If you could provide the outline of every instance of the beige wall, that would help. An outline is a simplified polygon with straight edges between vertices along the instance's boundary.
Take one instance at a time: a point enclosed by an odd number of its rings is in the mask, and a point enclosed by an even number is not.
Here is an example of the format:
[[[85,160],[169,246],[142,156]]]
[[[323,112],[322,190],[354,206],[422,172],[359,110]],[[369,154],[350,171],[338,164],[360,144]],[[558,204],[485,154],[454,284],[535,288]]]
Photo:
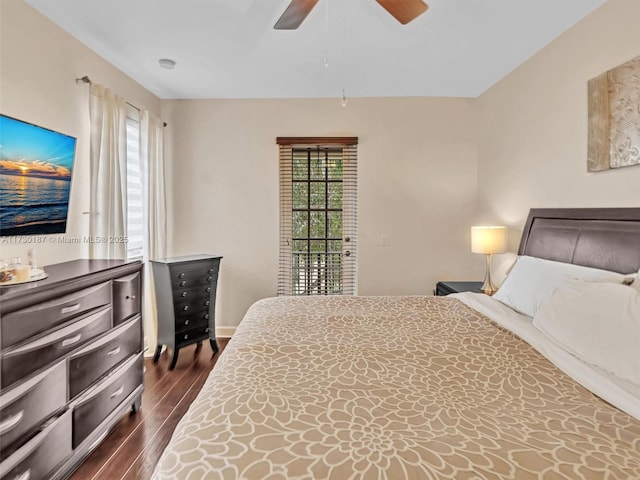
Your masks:
[[[601,7],[541,51],[479,97],[478,221],[498,221],[513,228],[511,237],[514,251],[529,208],[534,207],[640,207],[640,167],[631,167],[597,173],[586,173],[587,145],[587,83],[589,79],[640,54],[640,0],[610,0]],[[496,257],[503,271],[511,256]]]
[[[172,126],[174,144],[171,152],[172,232],[170,251],[175,255],[200,252],[223,255],[219,296],[218,325],[237,326],[248,307],[256,300],[276,294],[278,246],[278,150],[274,140],[279,136],[357,136],[359,163],[359,294],[430,294],[437,279],[478,278],[482,271],[482,260],[469,253],[469,228],[475,208],[476,190],[476,120],[474,99],[405,98],[383,99],[352,99],[346,108],[342,108],[338,99],[296,100],[183,100],[164,102],[164,114]],[[390,246],[379,246],[381,234],[389,235]]]
[[[89,217],[81,212],[89,211],[89,129],[88,86],[75,84],[75,78],[87,75],[95,82],[104,84],[137,106],[145,108],[159,116],[161,104],[159,99],[47,19],[21,0],[0,0],[0,112],[7,115],[77,137],[77,143],[70,204],[70,212],[66,238],[88,236]],[[88,244],[62,244],[57,242],[62,236],[40,237],[0,237],[0,257],[25,256],[28,248],[35,245],[40,265],[44,265],[88,256]],[[45,243],[31,243],[43,239]]]

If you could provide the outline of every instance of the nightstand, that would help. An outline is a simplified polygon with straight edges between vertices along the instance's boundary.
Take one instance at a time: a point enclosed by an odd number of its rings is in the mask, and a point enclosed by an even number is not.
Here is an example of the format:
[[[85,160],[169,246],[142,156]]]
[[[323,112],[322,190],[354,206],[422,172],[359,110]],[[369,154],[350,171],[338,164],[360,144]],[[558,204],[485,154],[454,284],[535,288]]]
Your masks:
[[[442,281],[438,282],[434,291],[434,295],[439,296],[445,296],[453,293],[470,292],[479,293],[483,293],[481,289],[483,282],[467,281]]]

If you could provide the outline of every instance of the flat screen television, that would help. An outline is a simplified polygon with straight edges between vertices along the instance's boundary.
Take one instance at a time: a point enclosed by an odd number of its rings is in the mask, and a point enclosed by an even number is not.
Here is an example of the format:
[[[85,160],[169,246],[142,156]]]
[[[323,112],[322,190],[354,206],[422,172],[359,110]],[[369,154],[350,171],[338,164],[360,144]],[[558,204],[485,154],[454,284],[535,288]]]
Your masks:
[[[66,232],[71,182],[75,154],[76,138],[4,115],[0,114],[0,236],[57,234]]]

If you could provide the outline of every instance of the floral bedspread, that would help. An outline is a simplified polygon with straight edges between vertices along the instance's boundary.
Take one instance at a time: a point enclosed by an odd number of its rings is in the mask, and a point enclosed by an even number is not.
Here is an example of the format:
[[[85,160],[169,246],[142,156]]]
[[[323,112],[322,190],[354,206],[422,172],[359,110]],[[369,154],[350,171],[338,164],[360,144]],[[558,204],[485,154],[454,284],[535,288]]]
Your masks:
[[[154,473],[154,479],[283,479],[396,479],[478,479],[640,479],[640,422],[603,401],[567,377],[529,345],[454,298],[453,297],[285,297],[261,300],[251,307],[195,401],[177,427]]]

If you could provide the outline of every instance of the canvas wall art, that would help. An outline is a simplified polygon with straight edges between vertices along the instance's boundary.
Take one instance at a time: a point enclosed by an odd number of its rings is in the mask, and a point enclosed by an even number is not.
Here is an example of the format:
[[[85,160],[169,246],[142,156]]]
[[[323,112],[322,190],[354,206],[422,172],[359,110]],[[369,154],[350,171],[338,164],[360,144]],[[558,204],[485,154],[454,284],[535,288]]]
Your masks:
[[[588,166],[588,171],[592,172],[636,165],[640,165],[640,56],[622,64],[589,81],[588,85],[589,97]]]

